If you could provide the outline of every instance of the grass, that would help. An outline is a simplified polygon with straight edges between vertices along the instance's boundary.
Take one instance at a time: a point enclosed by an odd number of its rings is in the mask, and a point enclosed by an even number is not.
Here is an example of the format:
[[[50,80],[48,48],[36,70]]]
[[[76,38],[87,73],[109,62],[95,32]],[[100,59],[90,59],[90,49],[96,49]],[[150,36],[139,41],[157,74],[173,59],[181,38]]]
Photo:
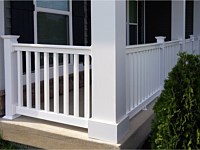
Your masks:
[[[6,141],[1,138],[0,139],[0,150],[16,149],[28,149],[37,150],[38,148],[33,147],[21,144],[8,141]]]
[[[6,150],[7,149],[18,149],[20,148],[10,142],[0,139],[0,149]]]
[[[2,133],[0,133],[0,150],[16,149],[30,149],[35,150],[40,149],[35,147],[30,146],[17,143],[8,141],[2,139]]]

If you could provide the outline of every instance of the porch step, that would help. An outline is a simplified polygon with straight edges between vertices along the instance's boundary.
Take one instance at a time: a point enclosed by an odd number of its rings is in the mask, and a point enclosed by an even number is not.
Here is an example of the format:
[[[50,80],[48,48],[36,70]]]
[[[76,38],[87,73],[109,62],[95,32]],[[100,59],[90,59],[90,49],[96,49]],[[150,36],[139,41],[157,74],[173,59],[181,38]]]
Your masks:
[[[152,109],[153,103],[151,103],[146,111],[142,111],[137,115],[131,119],[130,123],[130,127],[128,135],[118,144],[113,144],[93,139],[89,138],[86,129],[79,128],[47,121],[42,120],[29,117],[22,116],[11,121],[0,118],[0,129],[2,137],[5,140],[23,144],[40,148],[47,149],[117,149],[124,148],[122,149],[133,148],[138,148],[145,139],[150,131],[150,124],[153,114]]]
[[[99,148],[112,149],[118,146],[112,145],[111,145],[104,143],[103,142],[91,139],[88,138],[87,130],[85,129],[69,126],[52,122],[37,119],[33,118],[27,117],[22,116],[22,117],[17,118],[12,121],[10,121],[2,119],[0,121],[0,126],[3,139],[6,140],[31,146],[32,146],[45,149],[79,149],[81,148],[86,149]]]

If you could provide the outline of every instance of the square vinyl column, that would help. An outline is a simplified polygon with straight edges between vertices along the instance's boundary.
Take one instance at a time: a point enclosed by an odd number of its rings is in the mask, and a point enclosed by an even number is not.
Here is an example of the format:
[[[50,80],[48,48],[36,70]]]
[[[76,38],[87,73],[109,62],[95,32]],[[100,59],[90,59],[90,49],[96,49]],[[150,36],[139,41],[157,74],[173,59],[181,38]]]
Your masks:
[[[4,54],[4,50],[3,39],[0,38],[0,91],[5,89],[5,86],[4,79],[5,81],[4,77],[5,79],[4,74],[4,56],[3,58]],[[4,16],[4,1],[0,1],[0,35],[4,35],[5,34],[4,31],[5,30],[4,23],[5,25]]]
[[[196,36],[200,36],[200,16],[199,18],[200,10],[200,1],[196,0],[194,0],[194,18],[193,27],[194,31],[193,29],[193,35]]]
[[[172,0],[172,13],[171,28],[172,28],[171,31],[171,39],[174,40],[182,39],[183,41],[183,50],[185,50],[185,32],[186,26],[185,28],[186,14],[186,0]]]
[[[129,119],[126,114],[126,108],[125,85],[125,64],[126,30],[126,1],[110,0],[91,0],[91,16],[92,38],[92,117],[89,121],[88,127],[89,137],[111,142],[114,143],[118,143],[126,134],[128,130],[129,123]]]

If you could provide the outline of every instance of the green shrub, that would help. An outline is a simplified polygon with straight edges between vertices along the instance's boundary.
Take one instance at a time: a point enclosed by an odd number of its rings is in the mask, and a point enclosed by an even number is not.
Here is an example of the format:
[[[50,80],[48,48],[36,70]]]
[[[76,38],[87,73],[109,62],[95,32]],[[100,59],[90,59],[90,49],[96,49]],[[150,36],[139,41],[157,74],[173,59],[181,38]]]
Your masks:
[[[164,89],[154,107],[155,118],[152,123],[152,134],[151,138],[152,148],[157,149],[195,149],[200,148],[200,56],[191,55],[184,53],[180,53],[179,56],[180,56],[176,66],[172,70],[169,74],[167,80],[165,80]]]

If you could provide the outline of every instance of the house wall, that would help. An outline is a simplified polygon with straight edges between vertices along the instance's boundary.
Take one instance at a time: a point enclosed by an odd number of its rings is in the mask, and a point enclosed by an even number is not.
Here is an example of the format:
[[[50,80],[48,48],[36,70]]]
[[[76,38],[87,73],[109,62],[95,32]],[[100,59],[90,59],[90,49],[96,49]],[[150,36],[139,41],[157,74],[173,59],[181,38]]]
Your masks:
[[[5,2],[4,0],[4,11],[5,25],[5,35],[11,35],[11,9],[10,0],[6,0]]]

